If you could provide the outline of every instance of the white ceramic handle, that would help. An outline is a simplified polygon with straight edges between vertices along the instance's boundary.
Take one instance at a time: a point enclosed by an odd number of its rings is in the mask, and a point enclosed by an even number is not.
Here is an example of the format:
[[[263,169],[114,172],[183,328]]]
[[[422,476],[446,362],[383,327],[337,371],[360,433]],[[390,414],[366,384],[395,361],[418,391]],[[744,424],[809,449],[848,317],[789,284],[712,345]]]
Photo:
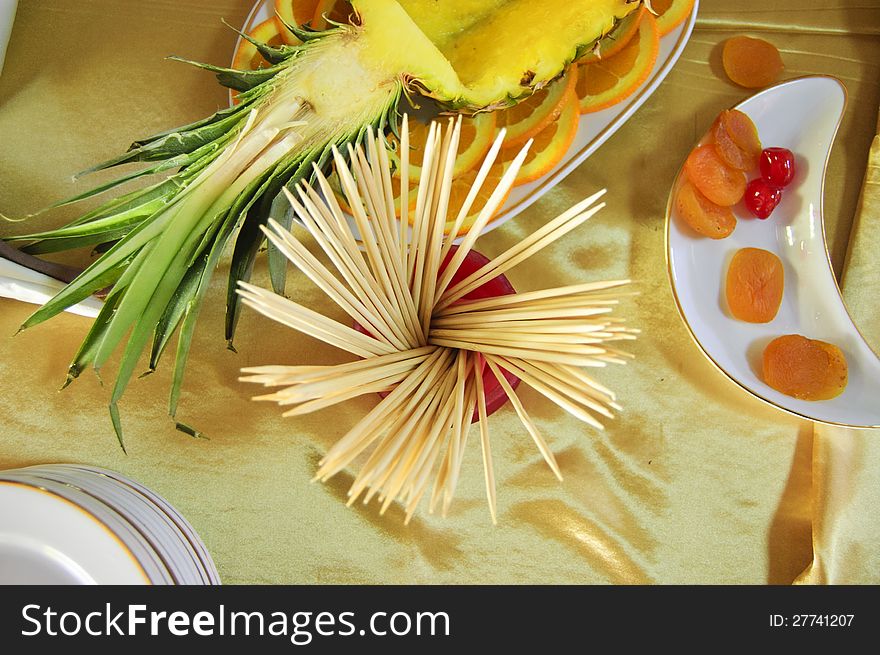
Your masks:
[[[0,73],[1,75],[5,58],[6,47],[10,37],[17,6],[17,0],[0,0]]]
[[[36,304],[43,304],[64,287],[64,283],[44,274],[32,270],[4,258],[0,258],[0,296]],[[102,306],[101,301],[94,297],[90,297],[80,303],[71,307],[67,311],[80,315],[90,317],[96,317]]]

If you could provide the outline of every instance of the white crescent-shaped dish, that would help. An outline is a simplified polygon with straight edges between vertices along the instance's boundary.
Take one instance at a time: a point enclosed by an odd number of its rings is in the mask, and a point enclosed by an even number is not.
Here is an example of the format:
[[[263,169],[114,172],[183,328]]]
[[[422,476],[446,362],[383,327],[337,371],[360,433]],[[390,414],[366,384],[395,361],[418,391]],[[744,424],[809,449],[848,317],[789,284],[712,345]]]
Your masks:
[[[667,208],[666,233],[668,271],[678,309],[693,339],[713,364],[747,392],[776,407],[809,420],[850,427],[880,427],[880,361],[854,324],[841,297],[826,246],[823,217],[823,193],[825,172],[834,139],[846,106],[846,89],[840,80],[829,76],[810,76],[787,81],[756,94],[735,107],[753,119],[764,147],[779,146],[790,149],[796,156],[796,176],[770,218],[764,221],[752,218],[739,206],[734,208],[739,222],[731,237],[716,241],[696,235],[676,213],[673,201],[679,180],[674,183]],[[764,348],[772,339],[789,333],[833,343],[843,350],[849,367],[849,385],[836,399],[814,402],[795,399],[770,388],[762,379],[761,361]],[[781,306],[774,320],[764,325],[741,322],[730,315],[724,297],[724,282],[729,261],[735,252],[744,247],[762,248],[779,256],[784,265],[785,287]]]

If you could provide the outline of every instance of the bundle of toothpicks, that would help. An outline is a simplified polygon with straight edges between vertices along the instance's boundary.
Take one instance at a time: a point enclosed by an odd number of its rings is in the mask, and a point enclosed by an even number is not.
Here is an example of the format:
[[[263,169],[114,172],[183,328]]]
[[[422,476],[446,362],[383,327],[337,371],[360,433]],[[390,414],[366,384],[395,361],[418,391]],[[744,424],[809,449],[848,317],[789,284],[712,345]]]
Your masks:
[[[295,416],[323,409],[363,394],[387,394],[326,453],[315,476],[323,482],[347,467],[360,467],[349,492],[349,504],[378,497],[382,512],[399,499],[409,520],[430,488],[429,510],[447,512],[455,492],[472,422],[476,416],[490,514],[496,523],[496,497],[484,379],[487,368],[497,380],[527,432],[556,476],[563,477],[552,451],[503,373],[504,369],[583,422],[601,431],[598,417],[613,418],[612,410],[619,410],[614,394],[585,371],[631,357],[614,343],[635,338],[636,331],[611,314],[628,280],[603,281],[473,300],[464,297],[491,279],[503,274],[585,222],[602,208],[603,190],[590,196],[460,281],[452,283],[453,276],[507,196],[528,151],[528,143],[507,168],[477,217],[468,219],[475,199],[499,154],[504,133],[494,142],[460,211],[447,216],[461,122],[432,123],[424,153],[414,210],[410,211],[409,147],[406,115],[401,123],[399,200],[392,185],[392,171],[384,137],[368,132],[362,142],[343,153],[334,151],[336,173],[352,216],[345,215],[327,178],[315,168],[316,184],[302,183],[286,195],[303,229],[319,245],[332,269],[315,257],[295,234],[272,220],[264,231],[271,243],[351,318],[347,325],[258,286],[240,283],[244,302],[269,318],[357,356],[351,363],[328,366],[264,366],[245,368],[243,380],[281,389],[256,398],[292,407],[283,416]],[[441,271],[441,263],[452,253],[449,264]]]

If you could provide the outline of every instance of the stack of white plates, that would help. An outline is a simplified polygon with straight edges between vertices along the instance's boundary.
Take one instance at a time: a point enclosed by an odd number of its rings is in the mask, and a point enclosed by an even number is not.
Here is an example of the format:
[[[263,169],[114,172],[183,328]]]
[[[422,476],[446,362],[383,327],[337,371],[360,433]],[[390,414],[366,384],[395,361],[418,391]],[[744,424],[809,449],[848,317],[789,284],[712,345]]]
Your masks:
[[[141,485],[115,472],[83,465],[58,464],[36,466],[0,472],[0,584],[221,584],[216,568],[203,543],[188,522],[166,501]]]

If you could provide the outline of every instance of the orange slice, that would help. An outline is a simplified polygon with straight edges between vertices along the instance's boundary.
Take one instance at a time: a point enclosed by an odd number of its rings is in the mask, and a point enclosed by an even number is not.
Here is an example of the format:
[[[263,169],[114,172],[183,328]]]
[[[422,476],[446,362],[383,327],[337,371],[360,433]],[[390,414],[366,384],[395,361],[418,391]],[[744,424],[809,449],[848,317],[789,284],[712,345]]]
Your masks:
[[[648,77],[658,56],[660,35],[657,26],[657,22],[651,14],[645,14],[639,24],[638,32],[621,51],[612,57],[595,62],[581,65],[577,69],[578,75],[576,88],[580,101],[580,113],[588,113],[598,111],[611,106],[623,100],[633,93]]]
[[[657,16],[657,22],[659,31],[661,36],[665,35],[669,33],[689,16],[694,6],[694,0],[652,0],[651,5]]]
[[[519,149],[527,140],[535,136],[559,117],[567,92],[572,89],[577,80],[575,73],[571,71],[563,77],[553,82],[545,88],[538,91],[528,98],[507,109],[496,111],[496,124],[499,129],[505,127],[507,131],[503,147]]]
[[[317,30],[324,30],[330,27],[327,19],[340,23],[349,23],[349,17],[353,10],[350,2],[346,0],[318,0],[311,23],[311,27]]]
[[[621,51],[637,33],[642,17],[648,12],[647,7],[643,5],[637,11],[633,11],[621,20],[599,43],[599,47],[586,53],[576,61],[580,64],[590,63],[611,57]]]
[[[453,170],[454,179],[480,164],[491,146],[496,135],[495,113],[482,113],[471,116],[462,116],[459,150]],[[411,181],[417,182],[421,174],[421,169],[429,128],[425,123],[413,121],[409,125],[410,134],[409,175]],[[388,155],[394,164],[394,177],[400,177],[399,141],[392,134],[389,138],[392,148]]]
[[[516,178],[515,185],[520,185],[535,181],[553,169],[563,157],[568,150],[576,135],[580,123],[579,100],[572,88],[566,95],[563,102],[559,118],[535,136],[528,154]],[[506,164],[513,160],[519,150],[508,149],[503,151]]]
[[[284,23],[291,25],[297,26],[305,24],[310,22],[315,14],[319,0],[274,0],[274,7],[279,30],[285,43],[295,45],[300,43],[298,39],[285,27]],[[281,18],[284,22],[277,20],[277,18]]]

